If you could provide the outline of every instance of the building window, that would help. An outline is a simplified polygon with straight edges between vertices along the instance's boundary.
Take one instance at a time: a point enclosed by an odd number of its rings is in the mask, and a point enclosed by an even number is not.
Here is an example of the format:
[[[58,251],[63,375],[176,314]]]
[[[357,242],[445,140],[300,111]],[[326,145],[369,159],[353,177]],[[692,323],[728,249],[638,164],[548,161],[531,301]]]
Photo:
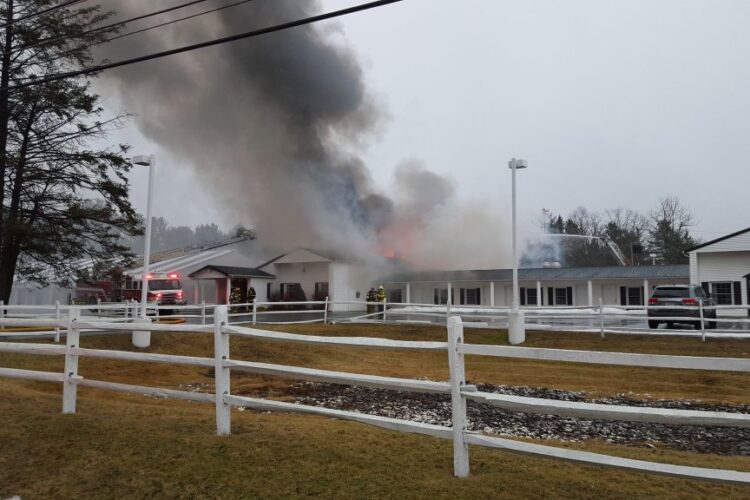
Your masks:
[[[733,305],[732,282],[722,282],[720,283],[711,283],[712,294],[715,300],[718,305]]]
[[[282,283],[280,287],[280,291],[281,301],[306,301],[307,299],[303,290],[300,283]]]
[[[538,305],[537,298],[537,289],[535,288],[526,288],[525,290],[526,296],[526,300],[525,304],[528,305]]]
[[[443,304],[447,304],[448,300],[448,288],[434,288],[434,304],[438,305]]]
[[[554,288],[554,293],[555,305],[566,305],[569,303],[569,299],[568,288]]]
[[[319,301],[324,299],[329,296],[329,282],[316,282],[314,286],[314,300]]]
[[[393,289],[388,291],[388,302],[395,303],[402,303],[402,289]]]
[[[644,291],[643,287],[630,287],[620,286],[620,305],[625,306],[635,306],[644,305]]]
[[[460,303],[466,305],[481,305],[481,288],[460,288]]]
[[[628,301],[627,305],[643,305],[643,291],[642,287],[628,287],[627,292],[627,297]]]

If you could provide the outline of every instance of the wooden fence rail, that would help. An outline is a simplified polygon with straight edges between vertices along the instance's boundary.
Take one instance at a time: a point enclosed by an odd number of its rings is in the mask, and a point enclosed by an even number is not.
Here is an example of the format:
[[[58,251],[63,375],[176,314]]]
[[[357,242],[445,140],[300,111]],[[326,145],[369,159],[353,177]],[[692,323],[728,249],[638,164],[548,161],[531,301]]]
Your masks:
[[[468,430],[466,411],[467,400],[489,404],[507,411],[548,414],[580,418],[634,421],[667,424],[702,425],[750,428],[750,414],[641,407],[551,400],[482,392],[466,381],[464,356],[469,355],[496,356],[539,360],[665,368],[750,372],[750,359],[680,356],[566,350],[466,344],[463,333],[464,325],[459,316],[448,317],[447,342],[423,341],[406,341],[364,337],[313,336],[263,330],[230,325],[227,306],[219,306],[214,309],[213,325],[167,325],[155,323],[117,323],[82,319],[79,309],[69,308],[67,318],[43,320],[48,326],[66,328],[66,346],[34,343],[0,342],[0,352],[65,356],[64,373],[47,372],[0,367],[0,377],[63,383],[63,413],[75,413],[78,387],[135,393],[215,404],[217,435],[231,435],[231,407],[240,407],[268,411],[305,413],[355,421],[396,431],[422,434],[453,441],[454,475],[464,477],[470,473],[469,445],[490,447],[542,457],[643,472],[745,485],[750,484],[750,473],[745,472],[654,463],[488,436]],[[395,390],[451,395],[451,427],[335,409],[241,396],[231,394],[231,374],[232,370],[345,385],[367,386]],[[249,337],[269,341],[366,348],[447,351],[450,377],[447,382],[379,376],[232,359],[230,355],[230,336]],[[82,357],[214,367],[215,390],[212,394],[89,379],[78,373],[78,361]],[[214,340],[214,357],[203,357],[85,348],[80,346],[81,328],[100,330],[125,331],[135,329],[162,332],[187,331],[212,333]],[[35,319],[0,317],[0,326],[27,324]]]

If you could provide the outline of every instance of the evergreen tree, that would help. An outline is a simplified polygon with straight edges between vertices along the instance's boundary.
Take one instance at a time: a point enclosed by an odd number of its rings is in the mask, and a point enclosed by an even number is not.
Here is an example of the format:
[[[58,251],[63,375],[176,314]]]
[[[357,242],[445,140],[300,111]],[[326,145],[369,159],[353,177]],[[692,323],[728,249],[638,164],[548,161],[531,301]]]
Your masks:
[[[129,188],[126,175],[132,165],[126,157],[127,146],[121,145],[103,149],[90,146],[93,141],[103,139],[108,131],[120,123],[121,117],[100,121],[101,110],[98,97],[90,91],[88,76],[68,79],[22,88],[12,88],[36,77],[75,69],[93,62],[87,45],[101,41],[113,33],[112,29],[96,30],[111,14],[94,5],[78,4],[25,19],[21,18],[55,6],[58,2],[50,0],[7,0],[0,5],[0,21],[3,25],[0,39],[0,199],[0,299],[8,301],[14,279],[19,276],[44,284],[49,281],[65,282],[74,277],[81,259],[111,262],[129,255],[122,239],[123,234],[138,231],[139,220],[128,199]]]
[[[664,264],[683,264],[688,263],[688,257],[685,253],[686,249],[696,245],[697,241],[691,236],[689,230],[694,224],[693,217],[687,208],[683,206],[678,197],[668,197],[661,200],[657,206],[650,214],[649,242],[649,250],[657,255],[658,260]]]

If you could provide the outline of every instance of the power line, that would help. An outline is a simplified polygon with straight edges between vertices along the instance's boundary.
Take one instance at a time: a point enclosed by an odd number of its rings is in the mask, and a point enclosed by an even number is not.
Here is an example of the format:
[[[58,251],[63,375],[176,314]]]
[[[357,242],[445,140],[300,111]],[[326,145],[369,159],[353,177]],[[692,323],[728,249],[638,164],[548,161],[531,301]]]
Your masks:
[[[380,0],[305,18],[264,28],[181,47],[124,60],[97,65],[79,70],[61,73],[24,83],[17,84],[6,88],[0,88],[0,91],[19,89],[83,75],[151,60],[212,46],[280,31],[342,16],[375,8],[402,1],[403,0]]]
[[[106,25],[97,27],[78,33],[52,38],[42,40],[26,45],[18,47],[11,51],[14,52],[25,50],[50,43],[54,43],[73,38],[78,38],[93,33],[124,25],[133,22],[162,14],[176,10],[207,1],[208,0],[193,0],[188,2],[163,9]],[[85,0],[75,0],[75,2],[83,1]]]
[[[83,2],[84,0],[70,0],[54,6],[49,7],[40,11],[35,12],[22,16],[2,25],[0,25],[0,29],[4,28],[29,19],[52,12],[59,9],[67,7],[71,5]]]
[[[144,28],[122,34],[86,45],[72,49],[56,54],[53,60],[59,59],[63,55],[76,51],[89,48],[100,44],[109,42],[162,27],[208,14],[216,12],[250,2],[255,0],[240,0],[240,1],[212,9],[179,18]]]

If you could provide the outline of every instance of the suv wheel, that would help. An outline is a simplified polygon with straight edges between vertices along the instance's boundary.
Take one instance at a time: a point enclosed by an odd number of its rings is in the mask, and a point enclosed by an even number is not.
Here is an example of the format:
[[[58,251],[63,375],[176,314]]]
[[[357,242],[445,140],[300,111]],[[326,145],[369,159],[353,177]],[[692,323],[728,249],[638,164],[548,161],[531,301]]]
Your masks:
[[[653,321],[649,320],[648,323],[649,328],[652,329],[657,329],[659,325],[659,322],[657,321]]]

